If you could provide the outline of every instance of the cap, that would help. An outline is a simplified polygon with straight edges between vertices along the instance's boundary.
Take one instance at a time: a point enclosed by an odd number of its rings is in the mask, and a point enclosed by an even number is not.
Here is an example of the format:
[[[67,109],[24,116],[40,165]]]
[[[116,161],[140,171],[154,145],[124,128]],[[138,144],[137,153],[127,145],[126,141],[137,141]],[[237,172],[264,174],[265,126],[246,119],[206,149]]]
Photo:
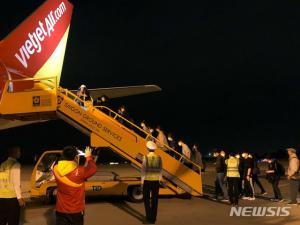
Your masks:
[[[292,148],[288,148],[285,150],[290,151],[294,153],[296,153],[296,149]]]
[[[86,85],[83,84],[79,87],[82,88],[86,88]]]
[[[146,144],[146,146],[149,150],[153,150],[157,149],[157,145],[152,141],[148,141]]]

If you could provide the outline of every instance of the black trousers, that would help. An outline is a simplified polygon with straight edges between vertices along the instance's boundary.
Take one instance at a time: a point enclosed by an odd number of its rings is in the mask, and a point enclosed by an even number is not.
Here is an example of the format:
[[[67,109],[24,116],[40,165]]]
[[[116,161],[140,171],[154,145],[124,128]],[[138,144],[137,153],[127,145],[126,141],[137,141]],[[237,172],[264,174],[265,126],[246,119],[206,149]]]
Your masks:
[[[244,179],[241,175],[241,178],[239,180],[239,190],[240,196],[243,195],[244,195],[244,188],[243,181],[244,183]]]
[[[252,178],[251,176],[249,181],[248,182],[247,177],[244,177],[244,193],[245,197],[249,197],[253,198],[254,196],[254,192],[253,187]]]
[[[271,182],[274,194],[275,199],[282,199],[282,197],[281,192],[278,186],[279,185],[280,177],[275,177]]]
[[[238,177],[227,177],[228,187],[229,201],[230,199],[231,204],[236,204],[236,205],[238,204],[240,187],[239,188],[240,178]]]
[[[149,181],[145,180],[143,186],[143,192],[144,204],[145,208],[146,216],[147,221],[154,222],[156,221],[158,204],[159,186],[159,181]]]
[[[265,190],[262,185],[259,179],[257,174],[253,174],[252,181],[253,179],[253,185],[256,183],[259,187],[261,191],[262,194],[263,192],[264,194]]]
[[[298,195],[297,191],[299,191],[300,193],[300,180],[295,180],[291,179],[290,182],[290,198],[292,203],[297,203],[297,193]]]
[[[0,225],[17,225],[19,224],[20,216],[20,207],[17,198],[11,198],[7,199],[3,198],[0,198]]]
[[[84,223],[84,214],[83,212],[79,213],[73,213],[67,214],[69,213],[65,213],[57,212],[56,210],[56,225],[83,225]]]

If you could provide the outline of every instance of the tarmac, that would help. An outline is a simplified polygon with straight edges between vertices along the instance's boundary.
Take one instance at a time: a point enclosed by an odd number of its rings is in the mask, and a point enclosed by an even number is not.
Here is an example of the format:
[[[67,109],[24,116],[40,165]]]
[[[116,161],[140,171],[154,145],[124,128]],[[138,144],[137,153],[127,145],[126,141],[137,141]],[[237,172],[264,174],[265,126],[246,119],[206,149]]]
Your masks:
[[[270,224],[277,225],[298,225],[300,221],[300,205],[290,207],[290,216],[248,216],[244,217],[236,216],[230,216],[231,205],[213,199],[214,187],[213,187],[215,174],[213,165],[209,164],[206,170],[203,174],[203,183],[204,197],[195,197],[184,199],[173,196],[160,198],[159,202],[158,215],[156,224],[166,225],[170,224],[175,225],[236,225],[254,225],[266,225]],[[144,207],[142,203],[132,203],[123,198],[113,197],[98,197],[96,198],[88,198],[86,202],[85,220],[85,224],[90,225],[97,225],[101,224],[108,225],[134,225],[143,224],[144,216]],[[30,177],[33,166],[22,166],[22,186],[23,194],[27,199],[27,205],[23,211],[21,224],[48,225],[55,225],[55,216],[54,205],[43,205],[42,203],[30,200]],[[269,201],[273,196],[271,186],[265,179],[261,178],[261,181],[269,194],[262,196],[257,195],[255,201],[240,200],[240,206],[244,206],[265,207],[269,206],[276,207],[286,207],[286,203],[277,203]],[[280,183],[280,188],[284,198],[288,201],[289,188],[288,181],[284,179]],[[123,175],[137,173],[134,169],[127,168],[127,166],[123,168],[119,165],[116,170]],[[106,168],[103,169],[110,170],[113,168]]]

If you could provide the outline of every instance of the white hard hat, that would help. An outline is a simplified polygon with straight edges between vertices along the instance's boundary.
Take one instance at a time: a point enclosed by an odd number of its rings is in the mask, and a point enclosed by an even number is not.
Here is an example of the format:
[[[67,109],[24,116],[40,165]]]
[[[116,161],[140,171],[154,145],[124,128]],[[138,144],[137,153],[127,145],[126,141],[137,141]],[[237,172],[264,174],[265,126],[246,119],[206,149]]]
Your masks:
[[[146,146],[149,150],[153,150],[157,149],[157,145],[152,141],[148,141],[146,144]]]

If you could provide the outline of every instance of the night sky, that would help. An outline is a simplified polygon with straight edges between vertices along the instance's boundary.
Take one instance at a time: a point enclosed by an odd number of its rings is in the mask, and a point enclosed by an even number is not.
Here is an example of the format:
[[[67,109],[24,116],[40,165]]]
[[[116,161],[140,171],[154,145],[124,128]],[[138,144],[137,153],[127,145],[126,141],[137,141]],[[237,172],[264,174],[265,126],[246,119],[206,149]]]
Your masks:
[[[73,89],[84,83],[90,88],[146,84],[157,84],[164,90],[160,93],[150,94],[113,100],[114,105],[125,104],[131,116],[137,121],[144,119],[154,125],[161,124],[167,132],[173,132],[176,137],[185,139],[189,143],[198,142],[204,153],[216,147],[224,147],[227,151],[246,149],[256,152],[276,151],[289,146],[298,147],[300,138],[300,87],[299,66],[300,44],[300,4],[294,1],[285,2],[267,1],[152,1],[130,0],[92,1],[75,1],[75,5],[67,47],[61,85],[68,88]],[[84,145],[89,140],[73,128],[61,121],[52,121],[47,123],[0,132],[0,148],[14,142],[18,143],[26,150],[33,152],[42,149],[59,148],[67,144]],[[0,21],[0,38],[2,39],[37,7],[44,1],[41,0],[10,0],[6,9],[1,6]]]

